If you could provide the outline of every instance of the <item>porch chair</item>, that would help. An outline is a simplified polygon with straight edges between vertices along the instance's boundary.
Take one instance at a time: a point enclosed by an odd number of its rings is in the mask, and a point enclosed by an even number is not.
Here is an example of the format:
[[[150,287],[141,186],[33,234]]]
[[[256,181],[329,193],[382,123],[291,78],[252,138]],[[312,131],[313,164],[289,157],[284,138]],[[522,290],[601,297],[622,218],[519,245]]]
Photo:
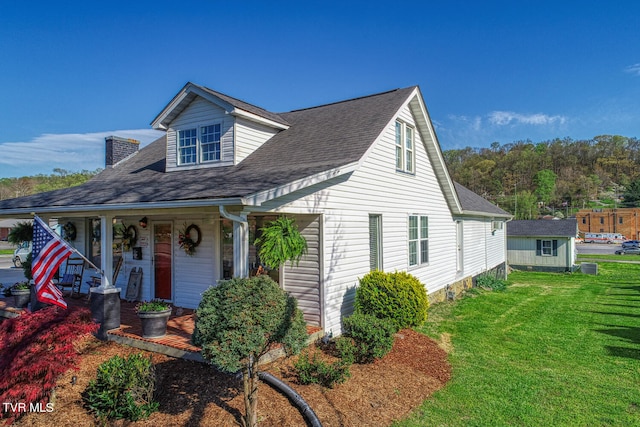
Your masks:
[[[82,283],[82,278],[84,270],[85,261],[81,258],[68,258],[66,262],[65,270],[57,285],[63,292],[65,288],[70,288],[70,296],[79,295]]]
[[[118,259],[114,268],[112,280],[111,284],[115,286],[116,281],[123,263],[123,258],[121,255]],[[89,285],[89,289],[87,299],[90,299],[91,291],[91,287],[96,287],[101,285],[101,276],[91,276],[91,281],[85,282]]]

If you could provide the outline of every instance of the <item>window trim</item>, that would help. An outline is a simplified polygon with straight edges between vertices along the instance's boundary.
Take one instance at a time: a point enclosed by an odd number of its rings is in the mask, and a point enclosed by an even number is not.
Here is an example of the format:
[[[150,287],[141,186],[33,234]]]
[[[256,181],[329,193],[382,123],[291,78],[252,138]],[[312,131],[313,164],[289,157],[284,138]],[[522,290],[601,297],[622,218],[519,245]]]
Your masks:
[[[415,137],[416,131],[415,127],[399,119],[395,120],[395,163],[396,171],[411,174],[415,174],[416,164],[416,150]],[[410,133],[410,139],[407,138]],[[411,159],[408,163],[407,159]]]
[[[558,239],[536,239],[536,256],[551,257],[551,256],[556,257],[558,256]],[[547,241],[549,243],[548,247],[544,246]],[[545,249],[548,249],[549,253],[545,253]]]
[[[409,214],[407,220],[407,263],[410,268],[416,268],[424,265],[428,265],[429,261],[429,216],[422,214]],[[412,232],[412,218],[416,218],[416,226],[417,238],[411,238]],[[412,262],[412,252],[414,252],[416,258],[415,263]],[[412,251],[412,243],[415,243],[415,250]],[[423,220],[426,228],[423,228]],[[424,230],[426,235],[422,235]]]
[[[223,125],[222,120],[194,125],[190,125],[175,129],[176,135],[176,166],[195,166],[205,164],[217,163],[222,161],[223,153]],[[215,142],[202,144],[203,129],[211,126],[219,126],[220,131],[219,146],[219,158],[211,160],[203,160],[203,145],[215,144]],[[195,162],[183,162],[182,149],[187,147],[181,147],[180,143],[181,135],[188,131],[195,131]],[[193,146],[189,146],[190,149]]]

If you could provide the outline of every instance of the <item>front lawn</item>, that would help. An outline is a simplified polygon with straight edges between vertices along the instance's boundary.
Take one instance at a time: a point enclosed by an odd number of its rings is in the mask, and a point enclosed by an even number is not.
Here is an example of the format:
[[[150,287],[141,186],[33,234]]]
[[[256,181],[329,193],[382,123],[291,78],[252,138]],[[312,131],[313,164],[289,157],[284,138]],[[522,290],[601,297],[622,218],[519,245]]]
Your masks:
[[[451,349],[450,358],[453,368],[452,380],[445,388],[438,392],[398,426],[589,426],[596,425],[619,426],[640,425],[640,264],[599,263],[599,275],[514,272],[509,277],[511,284],[505,292],[487,292],[452,303],[435,304],[430,311],[428,323],[422,330]]]

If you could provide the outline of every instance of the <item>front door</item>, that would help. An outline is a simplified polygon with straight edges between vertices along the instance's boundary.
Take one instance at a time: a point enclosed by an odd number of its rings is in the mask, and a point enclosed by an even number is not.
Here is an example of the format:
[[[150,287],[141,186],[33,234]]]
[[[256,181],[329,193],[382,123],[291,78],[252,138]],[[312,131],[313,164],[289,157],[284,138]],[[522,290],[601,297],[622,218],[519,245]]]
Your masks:
[[[172,300],[172,225],[169,223],[161,223],[153,225],[154,237],[153,247],[154,251],[154,285],[155,287],[154,298],[168,300]]]

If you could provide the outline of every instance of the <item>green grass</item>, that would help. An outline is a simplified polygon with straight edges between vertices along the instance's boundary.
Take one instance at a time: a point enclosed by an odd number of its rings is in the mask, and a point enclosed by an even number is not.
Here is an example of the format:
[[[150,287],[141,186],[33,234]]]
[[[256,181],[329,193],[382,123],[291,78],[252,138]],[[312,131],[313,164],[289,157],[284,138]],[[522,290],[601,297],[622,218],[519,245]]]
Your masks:
[[[577,254],[578,261],[588,259],[608,260],[615,261],[640,261],[640,255],[630,254],[619,255],[613,254]]]
[[[0,255],[12,255],[14,253],[14,249],[0,249]]]
[[[422,331],[436,339],[448,333],[454,346],[449,358],[453,371],[452,380],[429,399],[407,419],[395,425],[404,426],[640,426],[640,264],[599,263],[599,275],[514,272],[510,276],[511,285],[503,292],[477,292],[456,302],[433,305],[429,313],[430,319]]]

